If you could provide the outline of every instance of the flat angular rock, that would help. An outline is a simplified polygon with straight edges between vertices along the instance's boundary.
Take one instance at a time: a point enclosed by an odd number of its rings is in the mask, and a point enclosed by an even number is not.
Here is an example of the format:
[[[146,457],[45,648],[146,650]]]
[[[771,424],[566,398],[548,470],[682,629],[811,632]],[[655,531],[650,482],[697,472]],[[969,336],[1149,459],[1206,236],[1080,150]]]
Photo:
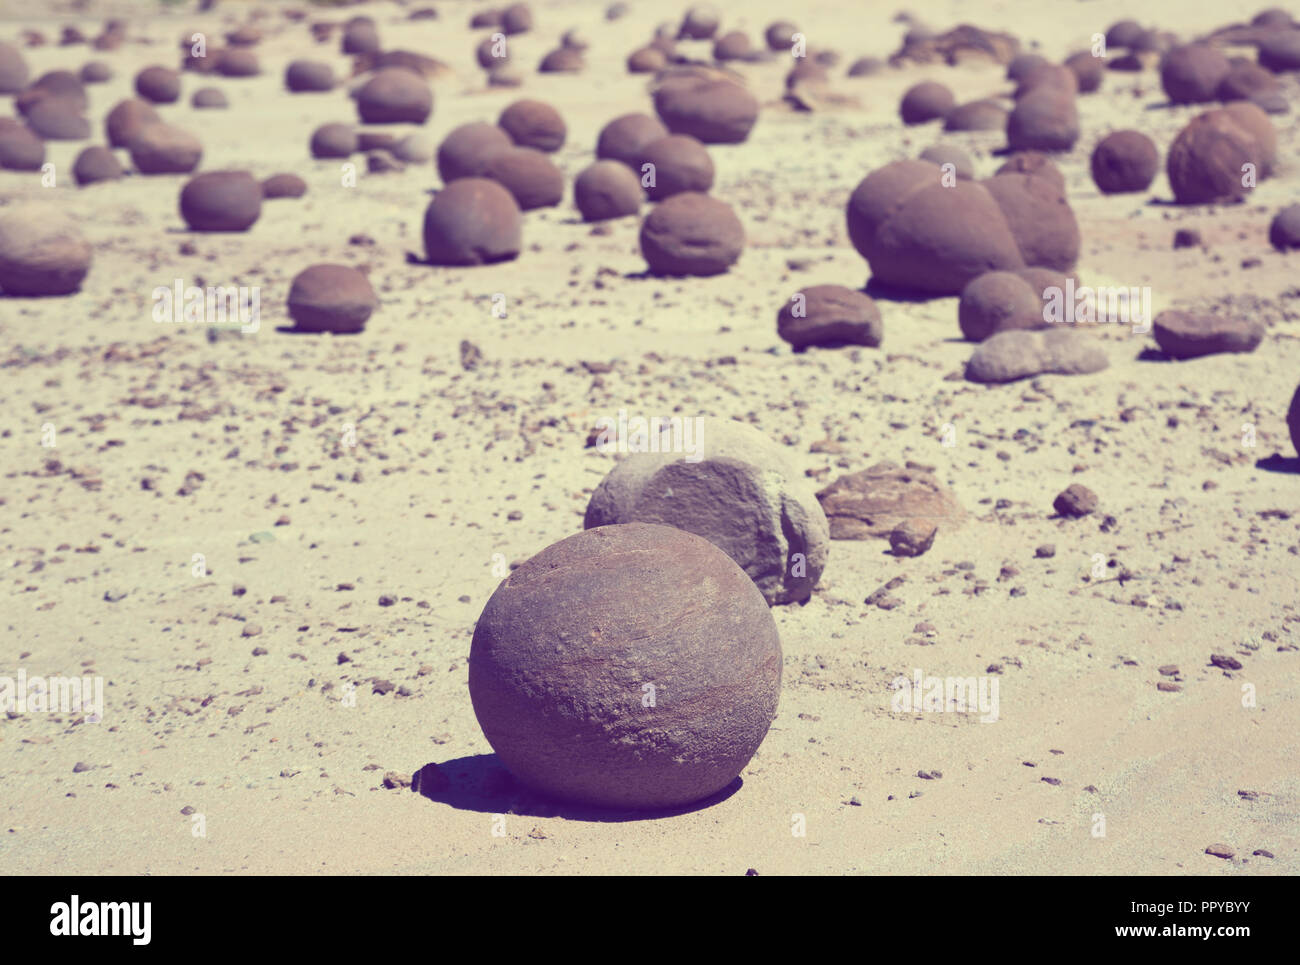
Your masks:
[[[1185,312],[1176,310],[1166,310],[1157,315],[1152,325],[1152,333],[1162,352],[1174,359],[1190,359],[1212,354],[1251,352],[1260,344],[1264,334],[1264,326],[1257,322],[1238,318]]]
[[[960,525],[966,515],[953,495],[929,472],[900,467],[886,460],[863,470],[842,476],[816,494],[830,524],[831,539],[860,539],[887,538],[903,523],[911,521],[921,526],[932,525],[950,529]]]
[[[1093,336],[1059,326],[1042,330],[1020,330],[1004,331],[991,336],[978,346],[965,367],[966,380],[982,383],[1006,383],[1045,374],[1074,375],[1095,373],[1108,367],[1108,358]]]
[[[589,500],[584,525],[588,529],[615,523],[646,522],[673,526],[702,536],[722,549],[748,574],[771,605],[805,600],[810,596],[828,558],[830,535],[824,513],[785,451],[753,427],[732,420],[701,417],[683,425],[680,435],[674,431],[658,434],[656,446],[684,451],[632,451],[607,474]],[[627,441],[627,448],[647,449],[652,444],[647,435]]]

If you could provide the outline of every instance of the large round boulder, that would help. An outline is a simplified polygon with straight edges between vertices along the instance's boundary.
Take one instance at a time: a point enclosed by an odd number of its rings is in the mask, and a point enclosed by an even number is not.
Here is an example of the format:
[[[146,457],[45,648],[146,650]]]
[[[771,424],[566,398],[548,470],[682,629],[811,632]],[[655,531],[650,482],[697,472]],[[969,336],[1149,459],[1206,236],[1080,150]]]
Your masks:
[[[344,334],[360,332],[379,303],[376,293],[365,274],[356,268],[335,264],[316,264],[302,271],[293,280],[288,298],[288,310],[297,331]]]
[[[92,261],[92,248],[73,219],[55,206],[40,202],[24,202],[0,208],[0,291],[9,296],[37,296],[66,295],[77,291],[88,272]]]
[[[358,92],[356,102],[361,122],[368,124],[406,123],[411,124],[424,124],[433,109],[433,93],[427,82],[419,74],[401,67],[388,67],[377,70]]]
[[[734,212],[727,204],[703,194],[687,192],[672,196],[658,205],[643,222],[640,233],[640,247],[652,274],[663,275],[709,276],[724,273],[739,259],[744,247],[744,228]]]
[[[444,139],[437,149],[436,163],[442,181],[447,184],[459,178],[480,177],[485,173],[493,156],[511,148],[513,144],[508,135],[498,126],[482,122],[473,122],[456,127]]]
[[[522,211],[558,205],[563,198],[565,183],[563,172],[541,151],[525,147],[512,147],[494,155],[488,162],[484,176],[504,186],[511,194]]]
[[[646,184],[646,193],[651,200],[659,201],[683,192],[707,193],[713,185],[715,170],[707,149],[700,141],[688,135],[673,134],[645,145],[641,159],[642,183]]]
[[[463,266],[490,264],[515,259],[522,248],[522,215],[513,195],[498,182],[481,177],[462,177],[453,181],[437,193],[425,212],[423,235],[428,259],[432,264]]]
[[[1177,104],[1207,103],[1215,100],[1219,86],[1232,69],[1225,54],[1216,47],[1203,43],[1193,43],[1172,48],[1161,58],[1160,71],[1162,85],[1171,102]]]
[[[575,179],[574,190],[575,203],[584,220],[588,222],[600,221],[637,214],[645,197],[639,178],[625,165],[615,160],[598,160],[583,170]]]
[[[609,159],[621,162],[640,173],[646,146],[668,135],[668,130],[659,120],[643,112],[622,115],[607,123],[601,130],[596,147],[597,159]]]
[[[659,86],[654,95],[656,113],[672,133],[690,135],[705,143],[739,143],[745,141],[758,118],[759,102],[747,88],[729,79],[685,76],[668,80]]]
[[[515,102],[504,109],[498,120],[498,124],[509,136],[516,146],[532,148],[546,152],[555,152],[565,144],[567,128],[563,118],[555,108],[548,104],[537,100],[524,99]]]
[[[248,171],[219,171],[199,174],[190,180],[181,191],[179,202],[181,214],[190,230],[210,232],[242,232],[251,227],[260,216],[263,193],[262,185]]]
[[[782,654],[776,625],[758,590],[738,566],[707,539],[667,526],[631,524],[592,528],[551,546],[516,569],[495,591],[476,624],[469,659],[469,689],[476,717],[497,757],[525,785],[552,797],[590,805],[637,809],[677,807],[712,796],[732,784],[757,751],[775,715],[780,693]]]
[[[1149,189],[1159,168],[1159,153],[1153,141],[1143,133],[1132,130],[1123,130],[1108,135],[1097,144],[1091,157],[1091,172],[1098,189],[1104,194],[1139,192]]]

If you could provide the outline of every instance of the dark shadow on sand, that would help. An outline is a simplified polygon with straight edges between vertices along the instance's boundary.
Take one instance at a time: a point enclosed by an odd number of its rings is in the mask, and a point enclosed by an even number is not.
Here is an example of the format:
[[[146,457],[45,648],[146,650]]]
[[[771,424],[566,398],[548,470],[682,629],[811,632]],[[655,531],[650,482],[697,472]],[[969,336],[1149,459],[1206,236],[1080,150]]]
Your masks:
[[[1255,467],[1264,471],[1294,474],[1300,474],[1300,457],[1284,457],[1277,452],[1272,455],[1256,461]]]
[[[704,809],[727,799],[744,785],[739,776],[719,792],[690,804],[671,808],[644,810],[594,807],[562,801],[532,790],[519,783],[494,754],[481,754],[450,760],[433,766],[427,765],[415,773],[411,789],[430,800],[462,810],[535,817],[558,817],[570,820],[615,823],[672,817]]]

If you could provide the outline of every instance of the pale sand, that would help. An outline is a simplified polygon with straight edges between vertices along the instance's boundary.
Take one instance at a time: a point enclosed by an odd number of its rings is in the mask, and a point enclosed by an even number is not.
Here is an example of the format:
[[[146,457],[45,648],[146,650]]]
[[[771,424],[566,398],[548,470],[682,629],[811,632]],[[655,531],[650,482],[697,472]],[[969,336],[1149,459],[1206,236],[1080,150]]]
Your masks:
[[[96,673],[106,680],[104,722],[20,714],[0,727],[0,865],[9,873],[703,873],[1294,874],[1300,871],[1300,610],[1300,477],[1282,418],[1300,373],[1295,261],[1267,248],[1267,221],[1298,193],[1296,115],[1276,116],[1282,169],[1241,207],[1183,209],[1146,203],[1171,196],[1162,172],[1149,194],[1102,199],[1087,174],[1090,149],[1107,130],[1136,126],[1165,148],[1196,108],[1165,109],[1156,73],[1108,74],[1102,92],[1079,99],[1084,137],[1061,162],[1083,233],[1083,281],[1153,288],[1156,306],[1223,299],[1270,325],[1257,352],[1175,364],[1137,359],[1151,337],[1107,330],[1107,372],[989,389],[946,380],[971,353],[956,329],[956,299],[882,304],[885,348],[791,354],[775,335],[776,310],[797,288],[830,281],[860,287],[869,274],[843,229],[844,201],[865,173],[945,138],[975,149],[980,177],[993,173],[1003,137],[902,129],[895,112],[901,91],[925,76],[945,80],[965,99],[1007,90],[1000,67],[922,67],[851,81],[842,72],[856,56],[892,53],[905,28],[890,21],[899,5],[753,0],[723,20],[758,41],[768,22],[789,14],[817,45],[844,53],[833,88],[860,105],[796,114],[779,102],[787,62],[741,66],[765,107],[747,144],[713,147],[717,196],[736,206],[750,238],[741,262],[723,277],[667,282],[643,278],[633,218],[596,237],[566,205],[526,216],[524,256],[509,265],[458,271],[407,264],[436,175],[430,165],[341,187],[339,163],[304,160],[313,127],[356,117],[344,91],[291,97],[280,90],[283,66],[296,56],[348,61],[299,26],[268,18],[257,80],[184,76],[183,102],[160,111],[203,136],[205,170],[297,171],[311,186],[305,199],[270,202],[247,236],[188,236],[176,211],[181,177],[144,178],[78,191],[67,172],[82,143],[52,143],[58,186],[0,173],[4,198],[52,198],[76,212],[97,253],[82,293],[66,299],[0,301],[4,553],[9,572],[1,675]],[[490,753],[467,697],[466,658],[476,616],[495,586],[493,554],[519,561],[580,528],[587,497],[612,459],[582,447],[594,420],[625,407],[641,415],[710,414],[752,420],[824,481],[882,459],[932,464],[972,516],[920,559],[894,560],[883,541],[840,542],[810,604],[777,608],[786,666],[779,716],[738,791],[710,807],[652,820],[595,821],[578,812],[509,814],[498,838],[493,817],[516,799],[508,787],[468,808],[380,787],[383,775]],[[527,77],[522,90],[484,89],[466,25],[472,5],[436,0],[442,19],[409,24],[392,4],[311,16],[375,15],[387,45],[422,51],[454,65],[458,77],[437,82],[432,138],[528,95],[554,102],[570,125],[558,162],[570,178],[589,162],[599,127],[619,113],[650,109],[645,77],[625,74],[622,60],[683,6],[633,1],[627,18],[607,24],[601,3],[534,2],[536,30],[511,42]],[[941,3],[920,11],[927,23],[1009,29],[1059,59],[1135,9],[1121,1]],[[368,266],[383,303],[361,337],[280,335],[290,278],[317,260]],[[182,30],[219,27],[222,15],[160,14],[131,29],[155,42],[106,54],[52,45],[25,51],[35,72],[99,57],[115,65],[116,79],[90,89],[95,130],[143,65],[173,62]],[[186,283],[261,285],[262,331],[208,341],[201,327],[163,327],[150,320],[153,288]],[[980,675],[1000,663],[1000,719],[889,712],[895,675]],[[1140,19],[1189,36],[1225,22],[1221,3],[1146,4]],[[536,75],[534,65],[572,25],[592,41],[585,75]],[[1050,519],[1052,497],[1076,480],[1101,496],[1100,515],[1076,523]],[[1089,586],[1095,553],[1118,558],[1137,579]],[[227,91],[230,111],[191,111],[188,96],[207,84]],[[888,613],[860,601],[897,574],[902,605]],[[1211,251],[1171,249],[1176,227],[1199,227]],[[486,356],[477,371],[462,372],[457,345],[468,337]],[[32,24],[57,37],[56,18],[3,23],[5,40]],[[1181,693],[1157,692],[1164,664],[1180,666]],[[1208,665],[1211,652],[1237,655],[1245,669],[1230,674]],[[962,574],[942,575],[963,560],[988,587],[974,596]],[[410,688],[411,696],[371,694],[371,677]],[[809,453],[825,437],[841,439],[843,455]],[[613,372],[593,377],[578,361],[614,361]],[[343,424],[357,425],[358,448],[338,447]],[[491,294],[506,294],[509,319],[492,317]],[[57,449],[39,446],[42,424],[57,426]],[[1204,854],[1217,841],[1235,849],[1233,861]],[[208,578],[191,576],[193,553],[206,555]],[[177,495],[191,470],[204,476],[191,495]],[[957,426],[957,446],[940,446],[942,424]],[[1279,452],[1289,473],[1255,467]],[[348,681],[358,683],[355,707],[338,699]],[[1257,447],[1241,446],[1246,422],[1257,426]]]

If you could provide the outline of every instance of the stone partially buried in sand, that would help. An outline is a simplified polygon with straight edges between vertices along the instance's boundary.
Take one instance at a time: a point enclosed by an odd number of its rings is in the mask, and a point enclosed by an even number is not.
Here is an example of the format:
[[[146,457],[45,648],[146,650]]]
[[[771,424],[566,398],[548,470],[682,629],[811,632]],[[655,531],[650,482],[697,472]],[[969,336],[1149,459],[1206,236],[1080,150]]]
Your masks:
[[[639,178],[625,165],[615,160],[598,160],[583,170],[575,180],[574,189],[575,204],[586,222],[600,221],[637,214],[645,197]]]
[[[586,529],[618,523],[660,523],[695,533],[722,549],[752,579],[769,604],[800,602],[809,598],[829,555],[829,530],[822,509],[785,451],[752,426],[727,419],[700,417],[657,434],[652,423],[638,436],[634,427],[628,440],[606,439],[603,444],[624,442],[631,453],[617,463],[592,494],[583,523]]]
[[[383,124],[396,123],[423,124],[433,111],[433,94],[428,84],[419,74],[401,67],[387,67],[376,71],[358,92],[356,102],[360,120],[367,124]]]
[[[1149,189],[1159,168],[1159,154],[1154,142],[1140,131],[1124,130],[1109,134],[1097,144],[1091,157],[1091,172],[1098,189],[1104,194],[1139,192]]]
[[[190,230],[210,232],[244,232],[255,223],[260,215],[263,195],[262,185],[247,171],[220,171],[199,174],[190,180],[181,191],[179,201],[181,214]]]
[[[971,280],[989,270],[1022,268],[1026,265],[997,200],[982,184],[961,180],[945,187],[940,167],[929,162],[904,160],[889,164],[867,176],[854,190],[847,207],[847,227],[854,246],[870,265],[873,281],[897,288],[931,294],[956,295]]]
[[[1228,108],[1208,111],[1190,121],[1173,141],[1166,160],[1166,170],[1177,204],[1196,204],[1241,201],[1250,193],[1256,182],[1269,172],[1275,148],[1264,140],[1273,132],[1266,116],[1255,105],[1239,102]],[[1255,118],[1246,112],[1254,110],[1268,130],[1257,130]]]
[[[263,199],[296,198],[304,196],[307,191],[307,184],[299,175],[291,173],[280,173],[264,179],[261,183]]]
[[[943,118],[955,107],[955,98],[952,92],[946,85],[933,81],[923,81],[908,89],[901,100],[899,111],[903,123],[907,125],[916,125]]]
[[[522,211],[558,205],[563,198],[565,185],[564,175],[545,153],[532,148],[512,147],[493,156],[488,163],[484,176],[504,186],[511,194]]]
[[[1240,318],[1174,310],[1159,312],[1152,324],[1152,334],[1162,352],[1171,358],[1183,360],[1221,353],[1244,353],[1254,351],[1262,340],[1265,330],[1261,323]]]
[[[439,191],[426,210],[423,233],[428,259],[432,264],[465,266],[489,264],[515,259],[522,247],[522,213],[512,194],[500,184],[487,178],[469,177],[455,180]]]
[[[758,101],[751,92],[738,83],[727,79],[686,76],[668,79],[654,93],[654,103],[657,114],[672,133],[691,135],[706,144],[721,143],[740,143],[746,140],[756,121],[759,110]]]
[[[782,652],[776,624],[760,593],[741,569],[709,541],[672,527],[633,524],[590,529],[550,546],[512,572],[495,591],[477,621],[469,658],[469,688],[475,715],[497,757],[523,785],[552,797],[593,806],[662,810],[713,796],[734,782],[760,746],[775,715],[780,694]],[[651,681],[658,692],[656,700],[645,700]]]
[[[1202,43],[1194,43],[1173,48],[1165,53],[1160,63],[1161,82],[1166,94],[1173,104],[1185,104],[1206,103],[1215,100],[1219,86],[1232,69],[1225,54],[1215,47]]]
[[[668,135],[668,130],[659,120],[645,113],[631,113],[616,118],[605,125],[599,134],[596,149],[596,158],[614,160],[624,163],[640,175],[643,156],[646,146]]]
[[[308,332],[356,333],[363,330],[366,322],[379,303],[375,292],[365,274],[355,268],[334,264],[318,264],[303,270],[293,280],[288,298],[288,310],[297,330]]]
[[[842,476],[816,494],[829,522],[831,538],[859,540],[888,537],[897,527],[908,521],[933,525],[946,530],[958,527],[966,516],[955,498],[930,472],[917,468],[901,468],[892,462],[884,461],[863,470]]]
[[[35,296],[66,295],[78,291],[91,266],[93,250],[75,222],[55,206],[38,202],[25,202],[0,208],[0,291],[9,296]]]
[[[328,123],[316,129],[311,136],[309,147],[311,155],[315,159],[346,158],[359,150],[359,134],[353,126],[341,123]]]
[[[745,242],[743,226],[729,205],[708,196],[693,192],[684,192],[661,202],[644,221],[640,233],[640,247],[652,275],[709,276],[724,273],[740,258]]]
[[[532,148],[544,152],[555,152],[564,145],[567,133],[567,127],[562,117],[556,109],[550,105],[536,100],[524,99],[512,103],[503,111],[498,120],[498,125],[509,136],[516,146]]]
[[[109,148],[101,146],[92,146],[81,150],[73,165],[73,175],[78,184],[82,186],[103,181],[122,179],[125,172],[117,158]]]
[[[1007,383],[1045,374],[1068,375],[1092,374],[1108,367],[1107,356],[1095,336],[1059,326],[1041,330],[1018,330],[1004,331],[991,336],[977,346],[966,366],[965,376],[968,381],[983,383]]]
[[[643,179],[650,200],[661,201],[678,193],[689,192],[707,193],[713,184],[715,169],[707,148],[698,140],[688,135],[675,134],[657,140],[645,146],[639,167],[645,171],[644,165],[651,165]]]
[[[189,173],[197,167],[202,157],[202,145],[195,136],[184,130],[162,122],[157,122],[143,126],[131,141],[129,147],[133,165],[143,174]]]
[[[482,122],[472,122],[458,127],[451,131],[438,147],[436,162],[441,179],[448,184],[459,178],[483,176],[493,156],[514,146],[506,132],[495,125]]]
[[[879,347],[883,337],[883,325],[879,309],[870,296],[842,285],[827,284],[805,288],[783,304],[778,314],[777,330],[780,337],[798,351],[811,346],[828,346],[855,345]]]
[[[228,107],[228,101],[223,91],[217,88],[207,87],[195,91],[191,99],[191,106],[197,109],[223,109]]]

